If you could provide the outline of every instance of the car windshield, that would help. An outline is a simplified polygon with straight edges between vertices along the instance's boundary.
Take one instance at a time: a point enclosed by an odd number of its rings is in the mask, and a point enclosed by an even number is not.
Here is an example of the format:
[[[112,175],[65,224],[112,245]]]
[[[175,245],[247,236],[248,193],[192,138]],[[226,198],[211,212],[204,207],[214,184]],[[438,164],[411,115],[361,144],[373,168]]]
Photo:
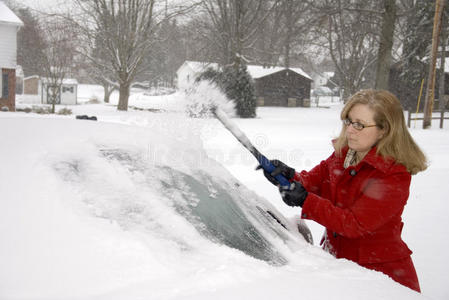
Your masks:
[[[189,174],[166,165],[158,165],[152,166],[142,161],[138,154],[124,149],[98,149],[102,164],[112,165],[115,170],[125,170],[134,182],[142,180],[142,186],[151,190],[159,191],[160,195],[150,198],[144,193],[145,197],[130,197],[122,198],[112,191],[110,195],[102,195],[97,199],[86,198],[85,202],[93,208],[95,215],[112,220],[125,228],[144,227],[147,234],[161,236],[166,240],[172,240],[182,249],[195,248],[195,242],[181,237],[183,231],[187,230],[185,225],[176,232],[169,223],[180,217],[187,221],[204,238],[214,243],[237,249],[250,256],[267,262],[273,265],[285,265],[288,261],[284,250],[297,242],[304,242],[302,237],[292,224],[287,220],[269,203],[238,183],[232,176],[218,176],[203,169],[189,170]],[[81,185],[80,190],[87,191],[96,179],[89,179],[89,174],[85,171],[96,167],[88,165],[89,161],[72,160],[55,163],[54,167],[61,177],[72,184]],[[215,172],[221,167],[218,163],[214,168]],[[171,216],[164,218],[160,215]]]
[[[258,228],[263,227],[284,240],[288,238],[286,234],[281,232],[284,230],[262,207],[256,206],[252,212],[249,207],[241,205],[246,202],[238,196],[238,186],[229,189],[203,173],[198,174],[197,178],[173,169],[165,169],[170,175],[171,180],[164,183],[171,195],[176,195],[172,192],[179,191],[180,197],[174,201],[176,210],[190,221],[201,234],[214,241],[242,251],[251,256],[277,265],[286,263],[286,260],[264,236]],[[254,217],[262,219],[256,224]],[[182,186],[182,190],[177,190]]]

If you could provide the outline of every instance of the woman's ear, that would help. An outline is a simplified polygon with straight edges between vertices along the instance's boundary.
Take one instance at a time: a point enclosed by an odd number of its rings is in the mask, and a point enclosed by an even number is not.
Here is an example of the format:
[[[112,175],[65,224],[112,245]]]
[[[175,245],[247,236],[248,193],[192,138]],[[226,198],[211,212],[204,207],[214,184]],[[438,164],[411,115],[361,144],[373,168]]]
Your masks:
[[[386,132],[385,128],[382,128],[384,129],[380,129],[378,132],[378,135],[377,140],[379,141],[384,137]]]

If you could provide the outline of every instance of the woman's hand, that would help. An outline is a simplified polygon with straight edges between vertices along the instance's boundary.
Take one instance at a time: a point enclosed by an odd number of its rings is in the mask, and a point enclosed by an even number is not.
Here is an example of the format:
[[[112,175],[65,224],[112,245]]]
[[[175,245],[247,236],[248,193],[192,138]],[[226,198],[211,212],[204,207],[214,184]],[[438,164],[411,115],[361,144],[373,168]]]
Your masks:
[[[290,186],[290,188],[280,187],[279,188],[282,198],[285,203],[290,206],[298,206],[302,207],[308,195],[308,193],[299,181],[293,181]]]
[[[270,163],[274,165],[275,169],[270,173],[264,170],[264,175],[267,179],[269,181],[273,184],[277,186],[281,185],[280,184],[275,178],[276,175],[282,174],[286,179],[290,181],[294,178],[295,174],[295,169],[288,166],[282,162],[278,160],[270,160]],[[256,171],[257,170],[261,169],[263,167],[260,165],[256,167]]]

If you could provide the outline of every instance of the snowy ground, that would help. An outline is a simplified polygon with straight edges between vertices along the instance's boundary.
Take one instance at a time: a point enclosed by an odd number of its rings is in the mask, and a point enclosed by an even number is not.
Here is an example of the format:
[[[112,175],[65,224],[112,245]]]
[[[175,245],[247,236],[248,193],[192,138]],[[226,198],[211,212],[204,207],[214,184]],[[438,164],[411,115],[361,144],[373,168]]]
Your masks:
[[[422,296],[393,282],[382,274],[364,269],[348,261],[334,259],[316,246],[303,245],[288,256],[290,262],[284,266],[273,266],[245,255],[238,251],[203,239],[166,205],[164,190],[156,181],[155,165],[165,165],[189,174],[199,169],[217,175],[217,179],[233,180],[231,176],[212,163],[211,159],[222,165],[245,186],[270,202],[288,218],[298,215],[299,211],[283,204],[276,189],[266,182],[262,174],[253,170],[257,163],[215,119],[187,119],[180,110],[183,100],[181,94],[153,97],[134,92],[130,100],[130,106],[154,110],[148,111],[131,109],[127,112],[116,112],[117,93],[112,95],[111,104],[82,104],[70,107],[74,116],[56,116],[19,113],[0,113],[0,123],[4,129],[1,151],[0,188],[2,194],[0,213],[0,299],[211,299],[349,299],[449,299],[447,281],[449,224],[447,220],[449,185],[445,184],[449,173],[449,124],[442,130],[435,128],[423,131],[418,123],[410,132],[428,155],[431,165],[427,171],[414,177],[410,197],[404,213],[404,239],[414,252],[413,257],[423,291]],[[309,169],[332,153],[330,141],[340,130],[339,114],[342,104],[321,98],[320,104],[330,108],[258,108],[256,119],[233,119],[258,148],[270,158],[278,158],[298,169]],[[131,167],[105,163],[98,155],[99,149],[123,149],[139,158]],[[80,86],[79,102],[86,102],[94,96],[102,100],[101,90],[94,86]],[[73,120],[76,114],[97,115],[99,122]],[[317,245],[322,233],[322,226],[309,221]],[[18,107],[27,106],[26,99],[18,98]],[[181,243],[186,243],[191,251],[182,250]],[[150,205],[146,202],[148,198],[156,200]]]

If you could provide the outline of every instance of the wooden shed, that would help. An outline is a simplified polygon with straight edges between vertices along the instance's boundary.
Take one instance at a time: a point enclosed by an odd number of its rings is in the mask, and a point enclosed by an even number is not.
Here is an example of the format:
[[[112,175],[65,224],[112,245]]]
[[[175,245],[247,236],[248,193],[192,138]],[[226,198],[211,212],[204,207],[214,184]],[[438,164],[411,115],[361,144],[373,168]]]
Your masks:
[[[304,72],[298,68],[293,68],[287,69],[278,67],[272,68],[264,68],[260,69],[258,74],[253,66],[248,66],[248,70],[255,82],[255,87],[258,106],[276,106],[295,107],[299,106],[310,107],[310,96],[312,79]]]
[[[34,95],[39,98],[39,103],[46,104],[50,104],[49,99],[50,92],[51,86],[48,84],[49,80],[45,78],[42,78],[37,75],[35,75],[24,78],[24,95]],[[77,105],[77,91],[78,83],[76,79],[69,78],[65,78],[62,83],[59,92],[59,96],[56,100],[56,104],[71,105]]]

